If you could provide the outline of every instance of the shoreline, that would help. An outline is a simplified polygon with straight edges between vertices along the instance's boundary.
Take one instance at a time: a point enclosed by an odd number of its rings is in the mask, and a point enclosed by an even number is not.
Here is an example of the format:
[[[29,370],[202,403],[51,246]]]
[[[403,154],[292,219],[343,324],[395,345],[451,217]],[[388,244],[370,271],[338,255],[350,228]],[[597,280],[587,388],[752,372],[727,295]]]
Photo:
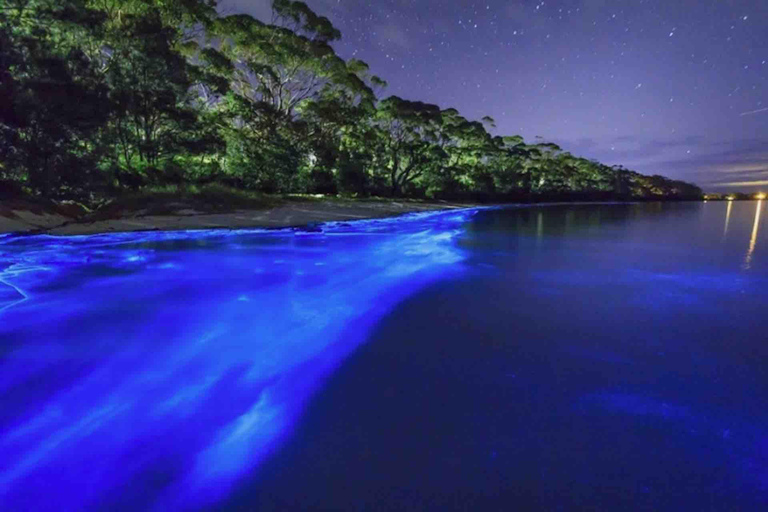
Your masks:
[[[491,205],[443,202],[393,201],[357,201],[321,200],[323,201],[290,202],[269,208],[259,209],[245,209],[216,213],[210,213],[184,209],[169,214],[151,215],[137,213],[116,218],[91,220],[86,218],[69,217],[57,212],[27,209],[0,208],[0,235],[10,235],[31,236],[36,235],[73,236],[128,232],[163,231],[258,229],[300,228],[330,222],[345,222],[393,217],[414,213],[459,210]]]
[[[90,219],[86,216],[78,218],[65,215],[59,211],[46,210],[41,208],[5,207],[0,202],[0,236],[32,236],[36,235],[67,236],[82,236],[102,234],[162,231],[228,230],[251,229],[302,229],[326,223],[362,221],[397,217],[409,214],[500,207],[516,208],[567,205],[611,205],[644,203],[648,201],[555,201],[488,204],[440,201],[398,200],[357,200],[323,199],[316,201],[291,201],[265,208],[248,208],[218,212],[202,212],[187,208],[166,214],[149,214],[139,211],[112,218]]]

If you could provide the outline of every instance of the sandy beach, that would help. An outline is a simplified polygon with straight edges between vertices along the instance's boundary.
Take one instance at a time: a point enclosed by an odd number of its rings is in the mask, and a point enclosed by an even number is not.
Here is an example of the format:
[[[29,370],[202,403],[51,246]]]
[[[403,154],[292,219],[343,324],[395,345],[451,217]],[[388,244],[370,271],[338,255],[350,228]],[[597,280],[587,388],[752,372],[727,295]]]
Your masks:
[[[468,208],[473,205],[443,202],[397,201],[330,200],[290,202],[269,208],[256,210],[241,210],[219,213],[205,213],[186,208],[179,209],[170,214],[153,215],[140,211],[132,212],[117,218],[93,220],[87,216],[79,219],[65,215],[61,212],[42,209],[32,209],[0,205],[0,233],[16,233],[62,235],[83,235],[110,232],[123,232],[157,230],[224,229],[233,228],[271,228],[296,227],[331,221],[346,221],[387,217],[416,212]]]

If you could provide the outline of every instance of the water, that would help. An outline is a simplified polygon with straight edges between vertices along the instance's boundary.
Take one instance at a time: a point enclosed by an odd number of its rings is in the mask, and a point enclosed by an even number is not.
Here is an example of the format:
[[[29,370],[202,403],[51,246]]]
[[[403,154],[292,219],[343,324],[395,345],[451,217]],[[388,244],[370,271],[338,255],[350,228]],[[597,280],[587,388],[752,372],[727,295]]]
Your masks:
[[[768,504],[768,257],[763,202],[701,204],[580,205],[480,210],[413,216],[403,219],[327,225],[316,231],[253,231],[104,235],[88,237],[0,237],[0,510],[481,510],[763,510]]]

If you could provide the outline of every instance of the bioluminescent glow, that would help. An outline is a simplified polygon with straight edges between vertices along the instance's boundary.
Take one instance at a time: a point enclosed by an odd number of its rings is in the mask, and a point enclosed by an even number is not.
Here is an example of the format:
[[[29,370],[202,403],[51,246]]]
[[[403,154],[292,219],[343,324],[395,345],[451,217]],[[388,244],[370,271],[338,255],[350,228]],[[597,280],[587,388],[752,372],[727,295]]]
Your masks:
[[[768,419],[765,397],[768,265],[758,239],[761,213],[746,201],[732,205],[727,239],[723,242],[724,205],[696,203],[522,207],[422,215],[390,220],[327,224],[301,230],[110,234],[82,237],[0,236],[0,510],[265,510],[452,509],[455,496],[480,497],[479,510],[566,510],[582,505],[597,510],[764,510],[768,499]],[[750,269],[743,268],[748,243],[753,246]]]
[[[613,392],[602,392],[586,396],[577,404],[577,409],[587,411],[597,408],[609,413],[628,415],[650,420],[656,420],[686,437],[693,436],[702,444],[725,454],[735,466],[742,468],[758,484],[762,491],[768,490],[768,461],[764,460],[765,454],[760,452],[768,439],[763,430],[748,421],[730,416],[724,411],[712,410],[703,412],[686,406],[666,402],[647,396]]]
[[[0,365],[0,392],[5,397],[0,422],[0,510],[81,510],[130,503],[132,509],[183,510],[214,503],[263,460],[290,431],[311,395],[350,352],[365,340],[370,328],[397,303],[431,281],[462,273],[463,252],[454,244],[464,222],[475,210],[414,216],[393,220],[327,224],[315,233],[295,230],[116,234],[63,238],[45,236],[0,238],[0,337],[3,341]]]

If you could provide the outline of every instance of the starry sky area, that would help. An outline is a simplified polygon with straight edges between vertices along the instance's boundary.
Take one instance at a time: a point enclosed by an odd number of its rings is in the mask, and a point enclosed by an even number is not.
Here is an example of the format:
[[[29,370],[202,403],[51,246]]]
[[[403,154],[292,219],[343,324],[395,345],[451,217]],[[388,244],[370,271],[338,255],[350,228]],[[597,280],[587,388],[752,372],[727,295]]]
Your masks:
[[[329,18],[344,36],[334,46],[341,57],[362,59],[390,85],[381,93],[455,108],[472,120],[489,114],[497,121],[496,135],[522,135],[531,143],[538,137],[555,142],[571,153],[650,174],[661,174],[694,182],[708,191],[768,191],[768,0],[485,0],[305,0],[312,9]],[[225,14],[244,13],[269,21],[270,0],[220,0],[220,11]]]

